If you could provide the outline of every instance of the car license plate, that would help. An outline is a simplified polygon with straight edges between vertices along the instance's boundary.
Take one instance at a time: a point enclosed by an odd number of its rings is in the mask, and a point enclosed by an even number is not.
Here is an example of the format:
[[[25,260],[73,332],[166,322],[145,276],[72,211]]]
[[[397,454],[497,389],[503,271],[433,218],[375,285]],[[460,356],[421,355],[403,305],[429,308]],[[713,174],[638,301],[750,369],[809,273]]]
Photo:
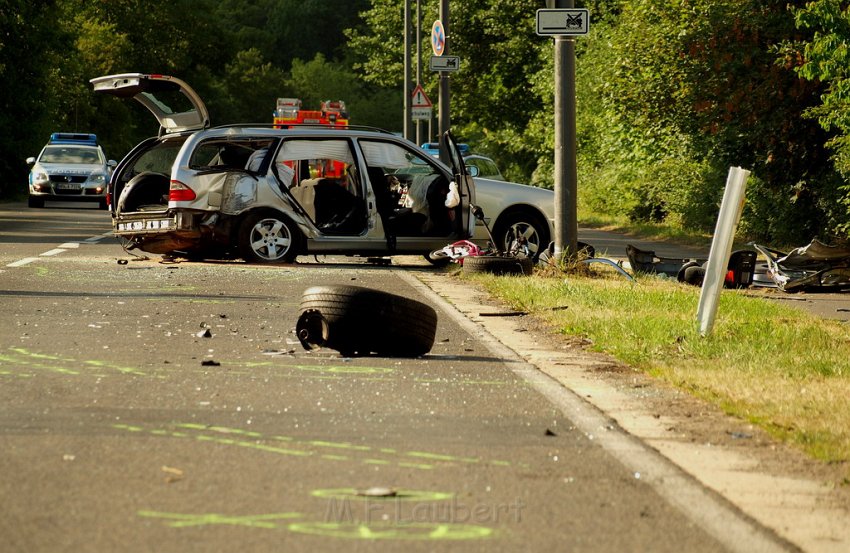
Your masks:
[[[61,190],[80,190],[80,183],[56,183],[54,188]]]
[[[174,221],[171,219],[159,219],[155,220],[150,220],[126,222],[117,223],[117,231],[146,231],[169,230],[174,228]]]

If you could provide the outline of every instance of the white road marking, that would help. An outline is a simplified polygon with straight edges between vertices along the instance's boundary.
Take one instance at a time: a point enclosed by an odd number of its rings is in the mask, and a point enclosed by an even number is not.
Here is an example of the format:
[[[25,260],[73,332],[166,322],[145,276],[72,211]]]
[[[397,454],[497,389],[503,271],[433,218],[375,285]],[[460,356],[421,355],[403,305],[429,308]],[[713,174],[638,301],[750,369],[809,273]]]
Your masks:
[[[25,258],[6,265],[6,267],[18,267],[23,266],[38,260],[38,258],[30,257],[29,258]]]
[[[70,249],[78,249],[80,246],[80,242],[67,242],[60,245],[59,247],[40,254],[38,255],[41,257],[46,257],[55,256],[64,252]],[[28,257],[6,265],[6,267],[20,267],[38,260],[36,257]],[[100,235],[90,237],[84,240],[85,243],[95,243],[114,234],[111,230]]]

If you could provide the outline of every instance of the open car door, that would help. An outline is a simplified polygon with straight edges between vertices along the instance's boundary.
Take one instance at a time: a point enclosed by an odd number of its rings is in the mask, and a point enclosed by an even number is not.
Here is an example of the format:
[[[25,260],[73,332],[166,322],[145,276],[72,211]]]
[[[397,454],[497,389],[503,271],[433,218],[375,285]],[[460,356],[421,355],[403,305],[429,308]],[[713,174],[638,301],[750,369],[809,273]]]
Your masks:
[[[147,108],[156,118],[160,126],[160,135],[179,132],[205,129],[210,123],[208,112],[203,102],[195,91],[183,81],[172,76],[134,73],[98,77],[90,80],[95,92],[111,94],[123,98],[133,98]]]
[[[460,149],[450,130],[447,130],[443,136],[448,153],[454,182],[456,183],[460,199],[460,203],[457,208],[457,213],[462,217],[462,224],[457,226],[466,234],[462,238],[469,238],[474,234],[475,220],[471,213],[471,208],[475,203],[475,187],[474,182],[467,169]]]

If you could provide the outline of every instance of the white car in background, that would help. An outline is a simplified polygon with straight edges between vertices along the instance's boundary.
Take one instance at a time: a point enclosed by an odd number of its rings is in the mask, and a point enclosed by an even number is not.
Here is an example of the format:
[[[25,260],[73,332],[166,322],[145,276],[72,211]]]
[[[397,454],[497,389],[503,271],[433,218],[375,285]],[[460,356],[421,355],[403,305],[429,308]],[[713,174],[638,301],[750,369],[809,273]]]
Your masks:
[[[113,160],[107,160],[95,134],[79,133],[53,133],[50,137],[48,144],[43,148],[38,157],[31,157],[26,160],[31,167],[28,186],[28,205],[32,208],[43,208],[45,200],[58,201],[89,201],[98,202],[102,210],[107,208],[106,189],[112,169],[117,163]]]
[[[291,262],[299,255],[324,254],[387,256],[398,254],[427,254],[457,240],[473,237],[486,242],[487,233],[471,214],[471,205],[481,206],[503,249],[516,239],[526,242],[533,255],[545,248],[553,233],[554,197],[552,191],[487,179],[471,178],[451,137],[452,167],[448,167],[413,144],[390,133],[353,127],[232,125],[210,128],[208,112],[197,94],[185,82],[170,76],[133,73],[100,77],[91,81],[95,91],[137,100],[157,117],[162,131],[134,147],[117,166],[108,187],[115,234],[125,240],[125,247],[153,253],[199,258],[240,257],[252,263]]]

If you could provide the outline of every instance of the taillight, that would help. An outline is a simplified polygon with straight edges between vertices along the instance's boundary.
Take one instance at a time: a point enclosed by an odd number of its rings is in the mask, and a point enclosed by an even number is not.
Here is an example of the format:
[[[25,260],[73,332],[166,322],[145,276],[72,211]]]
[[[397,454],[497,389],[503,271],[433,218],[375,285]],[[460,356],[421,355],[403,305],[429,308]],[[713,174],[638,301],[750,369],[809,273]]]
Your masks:
[[[191,201],[196,199],[196,195],[194,191],[182,182],[175,180],[170,181],[169,201]]]

